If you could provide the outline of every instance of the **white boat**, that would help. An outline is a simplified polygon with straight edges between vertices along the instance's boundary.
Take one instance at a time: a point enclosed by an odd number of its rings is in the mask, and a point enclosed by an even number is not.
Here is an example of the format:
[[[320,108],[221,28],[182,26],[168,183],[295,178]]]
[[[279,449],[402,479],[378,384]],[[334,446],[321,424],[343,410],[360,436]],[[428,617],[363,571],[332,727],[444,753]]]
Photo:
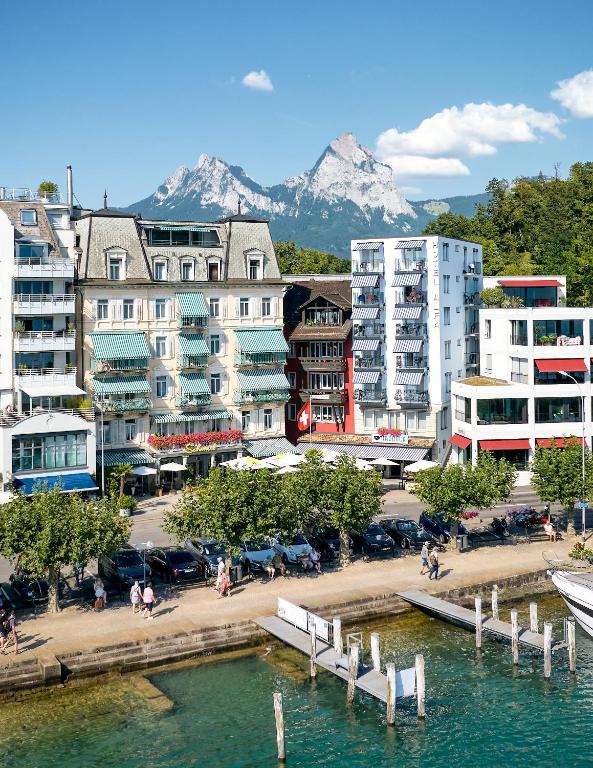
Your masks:
[[[583,573],[557,570],[551,573],[552,580],[578,624],[593,638],[593,573]]]

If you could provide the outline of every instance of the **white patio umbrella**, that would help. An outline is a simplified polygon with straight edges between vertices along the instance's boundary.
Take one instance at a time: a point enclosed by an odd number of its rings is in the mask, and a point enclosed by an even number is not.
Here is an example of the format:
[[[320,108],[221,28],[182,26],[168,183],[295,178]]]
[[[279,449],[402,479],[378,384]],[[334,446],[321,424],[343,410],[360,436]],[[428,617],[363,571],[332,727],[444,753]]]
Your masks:
[[[373,469],[369,462],[357,458],[355,461],[356,468],[362,471],[367,471]]]
[[[438,463],[433,461],[425,460],[420,460],[404,467],[405,472],[414,474],[422,470],[437,467]]]
[[[129,473],[138,476],[145,476],[156,475],[157,471],[154,467],[141,466],[137,466]]]
[[[161,471],[167,471],[174,472],[183,471],[187,469],[187,467],[177,462],[170,462],[160,466]]]
[[[305,459],[304,455],[285,452],[266,459],[266,462],[275,466],[283,468],[286,467],[293,467],[303,462]]]
[[[222,462],[221,465],[237,471],[268,469],[277,469],[274,465],[250,456],[245,456],[225,462]]]
[[[299,471],[298,467],[286,466],[281,468],[274,474],[279,475],[283,475],[291,473],[299,472]]]
[[[381,457],[379,457],[369,462],[369,464],[377,466],[396,466],[397,463],[388,459]]]

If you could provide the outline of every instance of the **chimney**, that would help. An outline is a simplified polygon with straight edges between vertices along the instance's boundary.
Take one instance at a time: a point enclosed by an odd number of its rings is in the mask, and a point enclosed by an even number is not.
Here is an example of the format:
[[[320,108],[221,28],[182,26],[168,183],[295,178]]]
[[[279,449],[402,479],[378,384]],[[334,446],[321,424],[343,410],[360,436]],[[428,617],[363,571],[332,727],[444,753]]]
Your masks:
[[[71,218],[73,211],[73,177],[72,168],[71,164],[66,166],[67,176],[67,201],[69,212]]]

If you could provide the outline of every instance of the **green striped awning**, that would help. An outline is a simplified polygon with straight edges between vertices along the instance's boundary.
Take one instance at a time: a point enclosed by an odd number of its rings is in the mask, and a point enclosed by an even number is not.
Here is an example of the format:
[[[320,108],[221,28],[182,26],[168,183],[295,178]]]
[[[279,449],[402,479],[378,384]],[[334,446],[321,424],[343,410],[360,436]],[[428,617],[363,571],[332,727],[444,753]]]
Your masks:
[[[95,378],[93,381],[93,387],[95,394],[100,395],[129,394],[132,393],[146,393],[150,392],[150,386],[146,378],[140,375],[123,376],[104,378]]]
[[[193,293],[180,293],[176,294],[180,317],[209,317],[209,311],[203,296],[201,293],[195,292]]]
[[[237,375],[239,386],[242,391],[282,390],[290,388],[288,380],[282,369],[258,369],[247,371],[237,371]]]
[[[202,373],[179,373],[179,383],[181,390],[184,395],[193,395],[210,394],[210,388],[206,379]]]
[[[209,349],[207,341],[200,334],[186,334],[180,333],[178,337],[180,350],[181,354],[188,356],[209,356]]]
[[[256,458],[266,458],[277,455],[281,453],[298,453],[296,446],[289,442],[285,436],[274,438],[268,438],[253,440],[244,440],[243,442],[246,449],[250,455]]]
[[[239,348],[241,353],[287,353],[289,348],[281,329],[277,328],[263,328],[261,329],[237,329],[235,332]]]
[[[233,418],[232,414],[226,409],[213,410],[196,413],[171,413],[157,414],[153,416],[154,422],[158,424],[165,423],[182,423],[192,421],[205,421],[211,419],[229,419]]]
[[[151,355],[144,332],[133,331],[127,332],[122,331],[118,332],[98,332],[90,334],[95,359],[100,360],[135,359],[142,359],[149,358]]]
[[[104,450],[104,466],[109,467],[115,466],[119,464],[131,464],[135,466],[156,464],[155,458],[146,451],[139,449],[122,449],[118,450]],[[97,457],[98,463],[101,463],[101,452],[97,450]]]

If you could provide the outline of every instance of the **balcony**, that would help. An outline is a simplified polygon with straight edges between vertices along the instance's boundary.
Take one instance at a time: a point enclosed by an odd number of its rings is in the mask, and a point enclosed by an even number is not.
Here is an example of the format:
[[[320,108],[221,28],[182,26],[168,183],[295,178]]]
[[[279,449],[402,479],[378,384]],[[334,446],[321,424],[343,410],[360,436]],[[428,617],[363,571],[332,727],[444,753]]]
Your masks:
[[[333,358],[301,357],[300,362],[304,371],[334,371],[338,372],[346,370],[347,362],[344,358]]]
[[[394,307],[403,307],[425,305],[427,302],[427,293],[415,289],[409,292],[401,294],[396,299]]]
[[[528,346],[528,338],[526,334],[514,333],[516,334],[511,334],[510,339],[510,344],[517,346]]]
[[[277,367],[280,365],[285,365],[287,361],[287,354],[283,352],[260,352],[256,353],[235,353],[235,365],[238,366],[248,366],[247,367],[271,365]]]
[[[74,261],[67,259],[40,257],[15,257],[16,277],[23,278],[74,279]]]
[[[37,315],[72,314],[75,312],[75,294],[17,294],[13,296],[13,312],[17,315]]]
[[[476,275],[480,275],[482,272],[482,262],[473,262],[473,264],[468,266],[464,267],[463,273],[465,278],[470,278]]]
[[[384,271],[384,262],[381,260],[367,261],[353,262],[352,267],[352,274],[382,274]]]
[[[385,358],[381,355],[370,357],[366,356],[354,357],[354,368],[359,369],[382,369],[385,365]]]
[[[464,355],[464,361],[466,366],[477,366],[479,363],[479,352],[466,352]]]
[[[92,357],[90,368],[92,373],[130,372],[139,371],[146,371],[149,367],[149,358],[126,359],[98,360]]]
[[[423,323],[417,324],[404,324],[396,324],[395,335],[398,338],[417,339],[421,339],[423,340],[427,338],[427,325]]]
[[[202,394],[184,394],[178,395],[175,399],[175,403],[176,407],[186,408],[187,407],[198,407],[210,404],[211,402],[211,393],[204,393]]]
[[[237,404],[250,404],[270,402],[287,402],[290,396],[288,389],[281,389],[277,390],[262,390],[254,391],[236,390],[233,396],[233,402]]]
[[[74,351],[75,347],[76,331],[21,331],[15,333],[14,340],[14,352],[61,351]]]
[[[353,307],[381,307],[383,303],[382,297],[378,294],[370,294],[372,293],[362,294],[355,290],[352,302]]]
[[[480,304],[480,295],[478,291],[474,293],[464,293],[464,305],[469,306],[474,306]]]
[[[581,335],[571,336],[553,333],[549,334],[539,334],[534,331],[534,346],[552,346],[556,347],[561,346],[578,346],[583,344],[583,339]]]
[[[385,404],[387,400],[386,389],[355,389],[353,394],[354,398],[354,401],[362,405],[372,405]]]
[[[0,186],[0,201],[32,202],[39,202],[55,204],[61,203],[61,197],[59,192],[48,192],[44,193],[36,192],[29,188],[21,188]]]
[[[402,409],[409,408],[415,409],[428,408],[429,404],[428,391],[419,391],[408,389],[403,390],[396,390],[395,395],[395,399]]]
[[[417,355],[406,354],[404,355],[398,355],[396,359],[396,365],[399,370],[424,371],[428,368],[428,359],[429,358]]]
[[[477,323],[472,323],[474,324],[469,324],[465,326],[464,333],[466,336],[475,335],[477,336],[479,333],[479,324]]]
[[[22,367],[13,371],[18,385],[27,385],[59,386],[64,385],[76,387],[76,367],[69,366],[63,369],[53,368],[47,368],[35,369]]]
[[[353,325],[353,336],[357,338],[383,338],[385,333],[385,326],[381,323],[371,323],[369,324],[357,324]]]
[[[183,316],[179,315],[177,319],[177,326],[179,329],[184,331],[189,330],[197,330],[201,331],[208,326],[208,317],[203,316],[193,317]]]
[[[57,408],[36,406],[30,411],[24,411],[20,413],[6,410],[0,414],[0,427],[14,427],[22,421],[31,417],[44,413],[63,414],[82,418],[86,421],[91,422],[95,422],[95,411],[91,408]]]
[[[419,257],[415,259],[401,259],[396,261],[394,271],[395,274],[406,272],[415,272],[422,273],[426,272],[426,259]]]
[[[208,362],[208,355],[177,355],[177,367],[180,369],[192,369],[194,370],[207,368]]]
[[[346,390],[338,390],[312,389],[308,388],[299,390],[299,396],[303,402],[311,399],[316,403],[325,403],[341,405],[347,401],[347,394]]]
[[[124,413],[128,411],[146,411],[152,409],[152,401],[148,398],[139,396],[134,398],[117,398],[107,397],[101,399],[99,409],[106,413]]]

